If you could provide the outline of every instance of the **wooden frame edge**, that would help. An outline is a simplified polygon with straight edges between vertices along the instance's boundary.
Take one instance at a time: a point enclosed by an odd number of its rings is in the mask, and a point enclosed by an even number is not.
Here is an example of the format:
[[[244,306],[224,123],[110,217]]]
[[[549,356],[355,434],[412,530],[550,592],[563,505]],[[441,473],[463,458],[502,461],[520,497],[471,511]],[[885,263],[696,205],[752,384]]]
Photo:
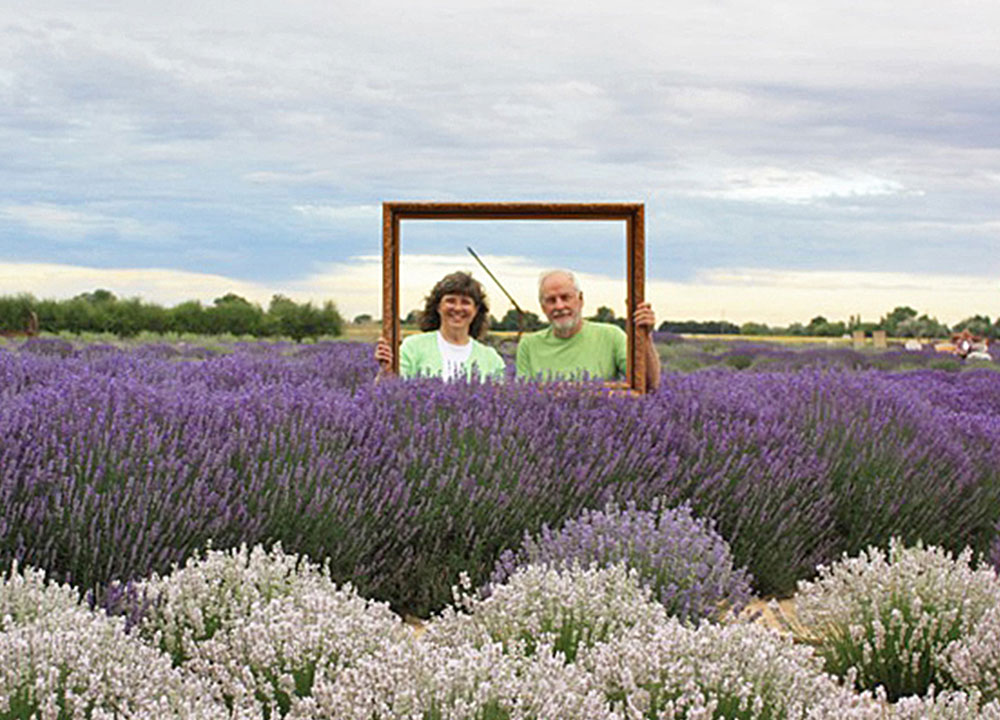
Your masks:
[[[391,371],[397,374],[399,369],[399,345],[401,333],[399,314],[399,279],[400,225],[402,220],[541,220],[624,221],[626,225],[627,283],[627,307],[626,328],[628,349],[626,384],[632,391],[641,394],[645,393],[645,373],[646,357],[645,338],[635,330],[632,318],[638,305],[644,301],[645,269],[644,203],[519,203],[471,202],[459,203],[437,202],[387,202],[382,203],[383,247],[383,335],[389,342],[392,352]]]

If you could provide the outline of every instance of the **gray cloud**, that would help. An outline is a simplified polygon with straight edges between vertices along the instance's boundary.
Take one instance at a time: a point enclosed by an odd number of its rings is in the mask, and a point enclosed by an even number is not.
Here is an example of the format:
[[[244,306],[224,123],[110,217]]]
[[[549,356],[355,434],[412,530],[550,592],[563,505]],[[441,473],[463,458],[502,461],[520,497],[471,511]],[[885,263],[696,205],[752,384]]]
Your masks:
[[[818,268],[921,272],[996,271],[1000,196],[1000,93],[994,80],[1000,70],[1000,6],[987,0],[942,4],[919,0],[900,13],[898,3],[882,0],[848,6],[826,0],[761,2],[723,0],[689,3],[473,2],[356,4],[240,2],[158,4],[120,1],[99,3],[40,2],[18,12],[0,31],[0,206],[23,210],[0,216],[4,260],[60,260],[66,229],[38,217],[73,219],[104,231],[83,233],[77,262],[198,270],[265,281],[294,278],[323,263],[377,250],[380,230],[336,209],[376,205],[384,199],[639,199],[648,203],[650,273],[688,278],[713,267]],[[139,242],[149,227],[168,228],[170,252]],[[45,208],[29,224],[23,208]],[[102,237],[87,256],[87,237]]]

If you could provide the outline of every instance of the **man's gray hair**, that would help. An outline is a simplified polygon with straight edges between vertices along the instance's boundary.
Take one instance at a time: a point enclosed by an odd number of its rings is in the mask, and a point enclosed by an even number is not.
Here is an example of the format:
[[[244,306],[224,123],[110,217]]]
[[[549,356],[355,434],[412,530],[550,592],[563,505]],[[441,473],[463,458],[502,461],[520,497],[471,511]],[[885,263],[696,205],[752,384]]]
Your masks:
[[[577,292],[582,294],[582,289],[578,280],[574,273],[567,269],[552,269],[544,272],[539,276],[538,287],[539,301],[542,301],[542,286],[547,279],[554,275],[563,275],[568,278]]]

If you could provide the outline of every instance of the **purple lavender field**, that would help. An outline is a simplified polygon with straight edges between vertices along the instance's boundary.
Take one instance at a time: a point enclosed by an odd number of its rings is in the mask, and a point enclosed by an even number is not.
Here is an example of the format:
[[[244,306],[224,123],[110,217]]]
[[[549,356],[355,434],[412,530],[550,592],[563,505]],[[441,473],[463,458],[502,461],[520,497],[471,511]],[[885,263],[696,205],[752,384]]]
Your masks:
[[[990,370],[847,370],[818,353],[816,362],[777,363],[749,372],[722,367],[686,374],[666,372],[659,394],[639,400],[603,397],[583,388],[553,393],[531,384],[469,385],[424,381],[375,383],[369,344],[237,345],[228,353],[155,344],[130,349],[42,341],[0,349],[0,569],[16,560],[98,593],[113,581],[143,578],[212,546],[282,542],[283,549],[329,563],[335,581],[353,583],[361,594],[423,616],[447,603],[461,571],[483,584],[502,550],[518,547],[523,537],[610,502],[688,504],[698,516],[711,518],[731,546],[735,564],[747,568],[760,595],[788,593],[818,565],[896,536],[954,549],[991,550],[1000,513],[1000,374]]]

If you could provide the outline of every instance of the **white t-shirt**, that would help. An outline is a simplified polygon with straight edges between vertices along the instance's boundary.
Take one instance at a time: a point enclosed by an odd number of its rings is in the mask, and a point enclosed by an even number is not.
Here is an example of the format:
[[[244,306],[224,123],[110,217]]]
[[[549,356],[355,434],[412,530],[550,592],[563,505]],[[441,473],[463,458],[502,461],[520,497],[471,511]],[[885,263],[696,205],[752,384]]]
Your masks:
[[[457,377],[464,377],[464,365],[472,353],[472,343],[471,339],[464,345],[452,344],[445,339],[439,330],[437,336],[438,348],[441,354],[443,371],[442,378],[447,381]]]

